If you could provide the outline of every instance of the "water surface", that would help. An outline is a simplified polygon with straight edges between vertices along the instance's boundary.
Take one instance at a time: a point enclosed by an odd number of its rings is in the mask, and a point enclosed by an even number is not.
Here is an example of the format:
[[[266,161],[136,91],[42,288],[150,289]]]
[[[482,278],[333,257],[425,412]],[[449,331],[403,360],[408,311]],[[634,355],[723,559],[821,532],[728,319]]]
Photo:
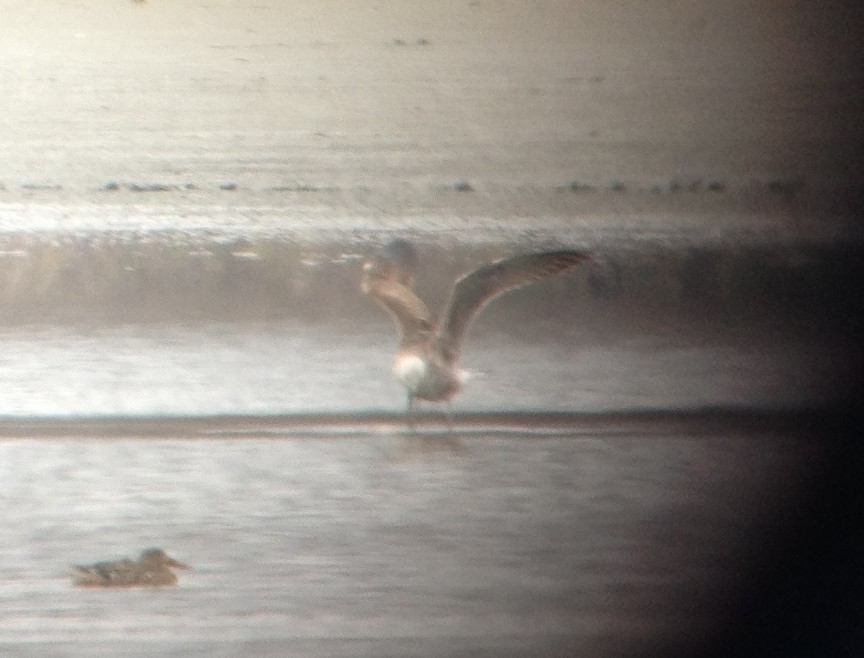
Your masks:
[[[722,618],[752,556],[752,540],[771,530],[773,514],[795,498],[806,461],[820,454],[816,444],[742,425],[708,433],[696,420],[670,433],[668,426],[631,425],[606,438],[578,426],[563,434],[522,433],[408,436],[400,430],[375,430],[342,439],[257,438],[196,440],[99,438],[18,439],[0,442],[0,477],[4,507],[0,591],[6,603],[0,636],[12,655],[76,654],[181,655],[205,650],[209,655],[234,655],[240,650],[264,655],[456,655],[471,649],[486,655],[548,652],[561,645],[598,655],[613,655],[649,643],[698,641]],[[75,590],[67,575],[67,564],[126,555],[154,544],[194,566],[174,589],[147,591]]]

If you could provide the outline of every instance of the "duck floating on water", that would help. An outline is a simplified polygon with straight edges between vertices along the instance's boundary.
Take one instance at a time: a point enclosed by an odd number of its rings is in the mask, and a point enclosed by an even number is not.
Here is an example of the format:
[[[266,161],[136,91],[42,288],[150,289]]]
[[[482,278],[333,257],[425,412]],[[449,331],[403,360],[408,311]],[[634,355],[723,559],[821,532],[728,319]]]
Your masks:
[[[172,569],[189,569],[189,566],[171,558],[161,549],[153,548],[143,551],[138,562],[128,559],[100,562],[89,565],[75,565],[72,575],[73,584],[78,587],[124,588],[137,587],[162,587],[176,585],[178,579]]]
[[[483,307],[503,292],[543,279],[558,275],[589,259],[589,252],[573,250],[550,251],[520,255],[487,263],[464,275],[455,282],[439,319],[433,316],[426,305],[413,291],[417,256],[413,244],[399,238],[388,243],[364,263],[360,289],[392,315],[400,333],[400,345],[392,366],[393,373],[406,389],[408,423],[412,425],[415,400],[448,401],[461,389],[462,377],[457,365],[462,343],[472,320]]]

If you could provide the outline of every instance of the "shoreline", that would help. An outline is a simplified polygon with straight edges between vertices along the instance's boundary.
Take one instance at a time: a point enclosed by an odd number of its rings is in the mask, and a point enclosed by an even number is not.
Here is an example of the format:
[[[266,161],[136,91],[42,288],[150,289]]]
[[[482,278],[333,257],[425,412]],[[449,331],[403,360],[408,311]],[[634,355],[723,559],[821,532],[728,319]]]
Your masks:
[[[368,412],[306,413],[271,415],[153,416],[47,417],[0,417],[0,441],[23,439],[45,440],[122,438],[131,439],[222,440],[227,439],[349,439],[374,435],[384,437],[398,435],[413,436],[405,428],[405,415],[399,412],[369,411]],[[514,433],[537,432],[536,436],[574,438],[596,436],[612,437],[647,436],[672,432],[700,436],[725,433],[731,430],[757,433],[790,432],[797,435],[815,433],[822,424],[841,415],[829,409],[761,409],[741,407],[706,407],[674,410],[616,410],[583,412],[515,411],[460,412],[451,415],[457,438],[476,438],[493,437]],[[416,420],[421,439],[423,430],[432,432],[431,437],[450,435],[446,413],[433,411],[417,413]]]
[[[586,192],[528,187],[487,191],[433,190],[393,194],[383,191],[320,190],[307,192],[233,191],[98,192],[81,197],[67,196],[65,191],[40,191],[13,198],[0,193],[0,249],[8,250],[10,244],[41,244],[67,239],[107,236],[116,241],[147,243],[160,242],[197,244],[235,240],[260,240],[304,244],[333,242],[368,243],[398,233],[429,241],[477,246],[557,239],[597,247],[770,245],[780,247],[797,244],[864,244],[864,231],[855,190],[842,198],[817,189],[788,196],[766,190],[736,193],[623,191],[597,190]]]

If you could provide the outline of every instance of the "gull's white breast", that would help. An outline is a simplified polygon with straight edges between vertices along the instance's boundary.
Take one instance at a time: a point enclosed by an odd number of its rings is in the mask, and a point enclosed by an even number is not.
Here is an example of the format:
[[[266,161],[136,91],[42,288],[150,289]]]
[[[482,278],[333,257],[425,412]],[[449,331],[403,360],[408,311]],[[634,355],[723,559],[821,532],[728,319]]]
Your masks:
[[[404,386],[411,391],[416,391],[417,389],[428,375],[429,370],[428,363],[423,359],[415,355],[405,355],[397,358],[394,362],[392,370],[395,376],[400,382]]]

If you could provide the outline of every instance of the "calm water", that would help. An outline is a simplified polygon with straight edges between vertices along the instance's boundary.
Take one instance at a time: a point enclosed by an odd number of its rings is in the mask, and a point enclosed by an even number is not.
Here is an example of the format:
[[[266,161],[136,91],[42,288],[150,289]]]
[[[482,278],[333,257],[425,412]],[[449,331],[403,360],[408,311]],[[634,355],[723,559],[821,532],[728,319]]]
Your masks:
[[[300,263],[289,277],[279,269],[290,249],[210,256],[200,278],[188,279],[174,302],[190,300],[197,284],[213,292],[206,321],[116,322],[117,313],[133,316],[142,294],[158,306],[173,273],[195,274],[200,251],[139,251],[127,235],[118,261],[109,249],[59,248],[57,259],[29,243],[9,256],[7,280],[17,285],[4,313],[10,320],[31,291],[42,295],[36,306],[49,318],[55,297],[76,321],[0,326],[0,521],[0,647],[5,655],[285,655],[312,656],[571,655],[616,656],[701,642],[726,621],[767,550],[823,474],[824,443],[783,413],[828,404],[847,395],[840,386],[855,369],[852,345],[798,329],[803,313],[749,317],[745,302],[734,318],[686,313],[688,299],[668,295],[683,280],[706,281],[704,309],[725,298],[729,276],[748,276],[761,251],[726,268],[680,270],[675,260],[638,260],[605,314],[584,279],[591,272],[503,299],[477,318],[461,359],[470,376],[453,405],[457,422],[451,433],[442,415],[412,437],[401,422],[404,394],[388,370],[396,339],[390,320],[356,291],[356,259],[321,267]],[[153,545],[194,566],[173,589],[153,591],[85,591],[72,588],[68,565],[135,554]],[[665,306],[627,314],[626,302],[641,295],[642,273],[661,272],[650,285]],[[426,243],[426,271],[444,291],[457,274],[436,271],[436,251]],[[151,259],[137,288],[124,277],[132,253]],[[241,319],[255,300],[284,314],[271,321]],[[515,411],[518,423],[478,421],[475,412]],[[532,412],[566,412],[568,422],[543,426]],[[290,419],[302,413],[323,419],[310,431]],[[113,299],[114,322],[97,317],[104,299]],[[722,424],[692,410],[729,409]],[[142,440],[138,427],[152,421],[163,429]],[[329,414],[362,422],[327,426]],[[75,310],[80,290],[87,291],[87,307]],[[765,287],[756,300],[771,300],[774,288]],[[232,304],[245,296],[255,298],[248,308]],[[620,412],[652,411],[623,421]],[[422,292],[431,300],[442,298],[441,289]],[[170,416],[194,417],[171,425]],[[783,303],[798,309],[794,294]]]
[[[816,445],[749,430],[704,432],[696,425],[643,438],[637,430],[605,438],[578,429],[556,436],[509,434],[408,437],[397,431],[362,433],[348,439],[144,440],[105,439],[9,440],[0,443],[0,493],[5,511],[0,549],[0,597],[5,602],[0,637],[7,655],[186,655],[197,652],[215,655],[454,655],[473,649],[485,655],[549,653],[556,645],[606,656],[650,642],[698,638],[716,619],[738,582],[749,551],[746,538],[765,526],[796,490],[799,475]],[[73,590],[66,574],[67,564],[128,554],[156,544],[193,566],[176,589],[149,591]]]
[[[112,421],[117,434],[97,435],[74,423],[79,416],[142,416],[401,411],[404,396],[388,371],[394,338],[388,319],[365,328],[294,322],[5,327],[0,334],[3,415],[28,437],[0,440],[0,500],[5,511],[0,542],[0,597],[4,602],[0,641],[7,655],[386,655],[399,656],[564,654],[615,655],[654,643],[699,641],[723,615],[758,539],[799,493],[820,445],[783,424],[754,425],[745,418],[717,427],[694,416],[682,423],[621,423],[613,415],[562,427],[444,429],[443,422],[420,436],[406,435],[400,423],[362,424],[331,435],[217,427],[194,440],[182,429],[153,440],[124,438],[123,421]],[[792,408],[831,399],[840,357],[831,346],[698,337],[673,331],[638,336],[588,335],[580,327],[542,326],[527,341],[478,323],[463,358],[472,376],[453,408],[461,414],[493,409],[584,411],[713,407]],[[67,565],[138,553],[152,544],[193,565],[175,589],[159,591],[84,591],[71,588]],[[27,430],[28,419],[60,416],[71,420],[61,438],[40,439],[38,424]]]
[[[396,340],[386,316],[383,324],[360,327],[327,323],[313,326],[304,323],[93,326],[33,326],[0,328],[0,416],[184,415],[259,414],[402,409],[405,395],[389,371]],[[677,333],[599,338],[574,327],[547,327],[528,340],[490,328],[474,331],[467,342],[462,364],[469,374],[463,393],[454,400],[454,411],[502,409],[577,411],[711,407],[785,408],[817,405],[832,398],[837,380],[848,366],[839,347],[804,341],[747,340],[729,335],[710,338]]]

